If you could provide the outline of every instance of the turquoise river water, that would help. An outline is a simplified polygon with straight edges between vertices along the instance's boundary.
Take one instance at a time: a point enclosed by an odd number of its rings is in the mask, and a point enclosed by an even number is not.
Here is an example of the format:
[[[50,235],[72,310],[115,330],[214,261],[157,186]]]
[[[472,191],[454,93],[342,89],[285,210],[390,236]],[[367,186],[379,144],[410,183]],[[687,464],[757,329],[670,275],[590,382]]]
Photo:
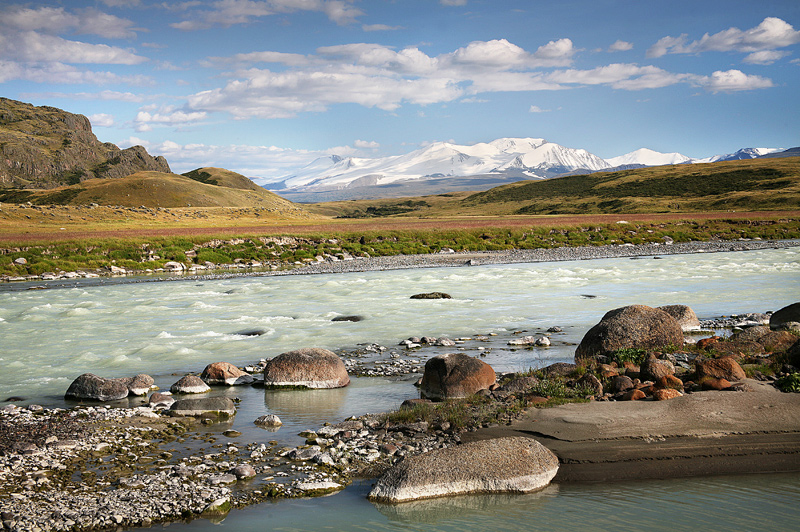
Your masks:
[[[544,263],[420,269],[326,275],[259,277],[117,284],[87,283],[47,290],[22,290],[26,285],[0,286],[0,400],[15,395],[46,406],[64,406],[63,394],[74,377],[86,372],[111,377],[149,373],[163,389],[187,372],[199,372],[208,363],[222,360],[245,366],[299,347],[354,348],[359,344],[381,344],[405,359],[425,358],[434,352],[407,352],[396,344],[409,336],[448,336],[454,338],[494,334],[487,342],[464,342],[459,349],[482,357],[498,371],[515,371],[573,360],[574,345],[608,310],[630,304],[688,304],[701,319],[733,314],[774,310],[800,300],[800,247],[786,249]],[[365,501],[368,483],[358,483],[333,496],[318,499],[283,501],[233,512],[220,524],[202,520],[171,525],[169,530],[395,530],[399,531],[502,530],[796,530],[800,519],[800,474],[635,482],[616,485],[556,485],[533,495],[458,497],[397,506],[378,506]],[[297,432],[358,414],[394,409],[405,399],[418,396],[411,377],[358,377],[346,389],[275,394],[247,387],[215,392],[239,396],[241,403],[233,425],[249,441],[275,438],[292,445],[300,442]],[[553,326],[561,327],[550,348],[512,349],[505,342],[516,333],[535,334]],[[253,427],[252,420],[265,413],[277,413],[286,424],[277,432],[266,435]],[[448,300],[409,300],[411,294],[440,290],[454,296]],[[359,322],[332,322],[334,316],[361,315]],[[264,333],[258,337],[236,334],[254,328]]]

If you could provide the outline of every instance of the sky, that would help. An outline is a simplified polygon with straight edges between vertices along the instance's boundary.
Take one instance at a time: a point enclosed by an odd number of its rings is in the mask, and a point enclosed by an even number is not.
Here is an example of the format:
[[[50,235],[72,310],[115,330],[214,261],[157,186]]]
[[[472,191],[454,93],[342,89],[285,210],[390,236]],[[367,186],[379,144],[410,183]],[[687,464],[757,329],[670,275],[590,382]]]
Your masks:
[[[665,0],[661,2],[609,0],[195,0],[184,1],[126,0],[24,2],[0,1],[0,96],[87,115],[99,140],[121,146],[143,145],[151,154],[165,156],[176,173],[211,165],[239,172],[262,184],[289,175],[322,155],[373,157],[404,154],[434,142],[472,144],[507,137],[537,137],[609,159],[643,147],[700,158],[748,147],[785,148],[800,146],[800,3],[796,0]]]

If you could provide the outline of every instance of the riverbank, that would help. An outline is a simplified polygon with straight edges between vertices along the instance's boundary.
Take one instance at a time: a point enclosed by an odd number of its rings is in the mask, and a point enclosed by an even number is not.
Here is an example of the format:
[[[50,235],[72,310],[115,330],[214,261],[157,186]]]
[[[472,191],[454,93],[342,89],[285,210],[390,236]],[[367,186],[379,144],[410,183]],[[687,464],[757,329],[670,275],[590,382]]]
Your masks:
[[[512,436],[534,437],[560,457],[561,466],[554,482],[616,482],[645,479],[658,479],[731,474],[793,472],[800,471],[800,394],[782,393],[770,384],[748,379],[749,392],[709,391],[697,392],[666,401],[593,402],[588,404],[570,404],[547,409],[531,409],[509,425],[484,428],[463,434],[463,441]]]
[[[427,268],[480,266],[485,265],[573,261],[612,258],[635,258],[702,253],[732,252],[771,249],[786,249],[800,246],[800,240],[739,240],[703,242],[623,244],[602,246],[570,246],[542,249],[520,249],[493,251],[442,252],[427,254],[397,255],[377,257],[355,257],[348,254],[341,259],[333,257],[323,260],[293,264],[281,269],[274,265],[265,269],[241,264],[215,268],[203,266],[175,271],[155,270],[126,270],[122,269],[50,273],[34,276],[0,276],[0,289],[16,289],[72,287],[96,284],[115,284],[166,281],[227,279],[250,276],[255,277],[347,273]],[[28,283],[38,283],[34,287]]]

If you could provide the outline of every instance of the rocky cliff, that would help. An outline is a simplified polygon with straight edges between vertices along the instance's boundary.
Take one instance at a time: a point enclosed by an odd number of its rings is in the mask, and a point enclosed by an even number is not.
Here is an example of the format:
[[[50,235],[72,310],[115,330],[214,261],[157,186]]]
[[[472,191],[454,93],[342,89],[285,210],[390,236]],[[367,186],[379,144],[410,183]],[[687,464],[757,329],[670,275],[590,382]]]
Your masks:
[[[140,171],[172,172],[164,157],[151,157],[141,145],[122,150],[113,144],[100,142],[92,132],[90,122],[85,116],[70,113],[53,107],[43,106],[39,107],[0,97],[0,188],[47,189],[65,185],[76,184],[91,178],[121,178]]]

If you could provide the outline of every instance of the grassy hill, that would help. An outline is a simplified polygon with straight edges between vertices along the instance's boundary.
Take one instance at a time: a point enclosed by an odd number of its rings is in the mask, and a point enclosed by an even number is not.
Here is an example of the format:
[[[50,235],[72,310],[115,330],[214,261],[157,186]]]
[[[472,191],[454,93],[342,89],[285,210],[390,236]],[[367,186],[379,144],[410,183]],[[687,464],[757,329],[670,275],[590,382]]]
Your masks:
[[[705,164],[663,166],[613,172],[601,172],[543,180],[517,182],[477,193],[456,193],[411,198],[333,202],[307,206],[312,212],[333,216],[351,217],[475,215],[631,213],[740,211],[800,210],[800,157],[729,161]]]
[[[30,202],[36,205],[54,204],[59,205],[116,205],[130,207],[168,208],[185,207],[257,207],[280,210],[285,212],[302,211],[300,207],[258,186],[244,176],[220,169],[212,169],[204,175],[211,176],[206,183],[181,175],[147,171],[116,179],[89,179],[78,184],[50,190],[28,190],[12,189],[0,190],[0,201],[12,203]]]

